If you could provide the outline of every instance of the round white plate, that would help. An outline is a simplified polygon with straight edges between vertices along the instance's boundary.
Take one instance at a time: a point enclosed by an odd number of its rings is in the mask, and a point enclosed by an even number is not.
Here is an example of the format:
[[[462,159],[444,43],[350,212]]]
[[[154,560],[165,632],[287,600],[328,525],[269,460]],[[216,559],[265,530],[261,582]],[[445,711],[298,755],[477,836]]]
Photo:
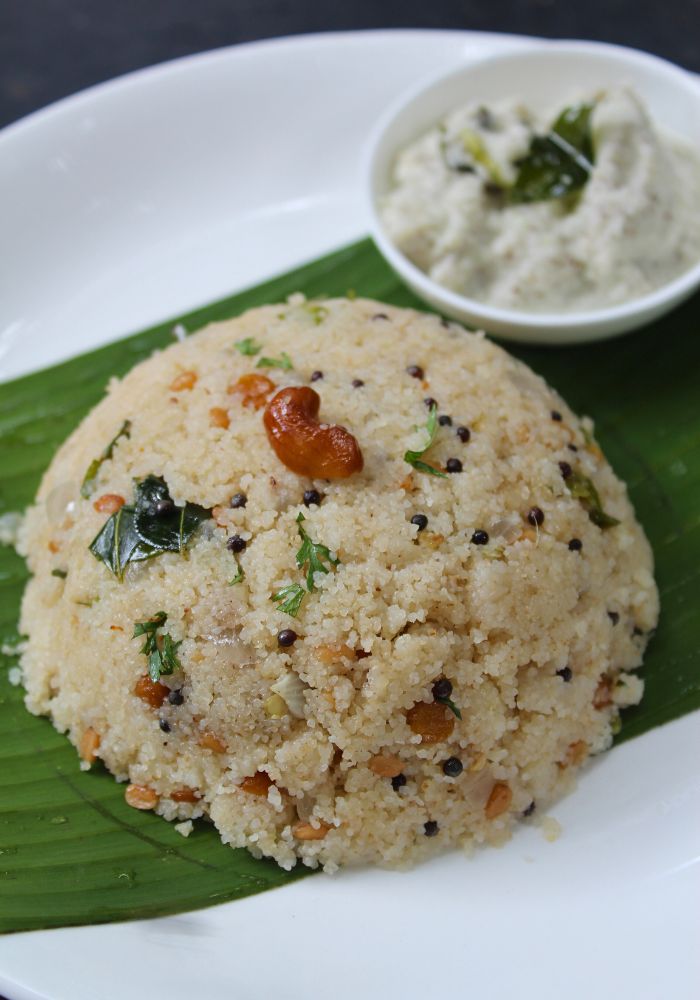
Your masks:
[[[700,712],[618,748],[589,766],[576,792],[552,811],[564,828],[557,843],[547,843],[535,828],[523,828],[504,849],[483,851],[470,860],[453,853],[407,874],[364,869],[311,879],[248,899],[166,919],[5,936],[0,942],[0,988],[10,1000],[229,1000],[327,998],[337,1000],[445,997],[536,1000],[695,999],[700,989],[697,941],[700,891]],[[457,63],[527,43],[524,39],[454,32],[392,31],[297,38],[218,51],[140,72],[59,103],[0,133],[0,378],[11,378],[227,294],[365,234],[359,168],[365,139],[381,112],[402,90]]]

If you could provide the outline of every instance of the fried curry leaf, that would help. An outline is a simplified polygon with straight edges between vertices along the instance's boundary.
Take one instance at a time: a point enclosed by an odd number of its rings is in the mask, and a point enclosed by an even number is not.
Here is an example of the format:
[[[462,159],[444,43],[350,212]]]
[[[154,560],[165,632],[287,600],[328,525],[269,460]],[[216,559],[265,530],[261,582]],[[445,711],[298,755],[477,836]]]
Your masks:
[[[182,551],[200,524],[211,516],[211,511],[198,505],[187,502],[183,507],[177,507],[170,496],[168,488],[163,479],[151,475],[136,486],[135,517],[135,528],[138,535],[143,542],[161,551]]]
[[[129,438],[131,429],[131,421],[127,419],[123,423],[120,429],[103,451],[100,456],[92,461],[88,467],[82,482],[80,491],[82,496],[86,499],[90,497],[94,489],[96,479],[103,462],[112,458],[114,450],[120,439],[123,437]]]
[[[124,505],[108,519],[89,547],[93,555],[110,569],[118,579],[122,580],[126,566],[130,563],[145,560],[157,555],[160,550],[144,543],[137,533],[135,526],[135,507],[128,505]]]
[[[572,496],[579,500],[588,513],[590,520],[602,529],[619,525],[619,520],[609,515],[603,510],[599,494],[591,479],[575,470],[564,480]]]
[[[563,198],[583,188],[590,176],[594,161],[593,141],[590,122],[593,104],[579,104],[564,109],[547,134],[533,136],[528,154],[516,162],[517,172],[516,180],[509,190],[508,196],[510,203],[524,203]]]
[[[423,461],[422,457],[425,453],[432,445],[437,431],[437,405],[432,405],[424,428],[427,434],[427,441],[424,447],[420,450],[406,451],[404,455],[404,461],[410,465],[418,471],[424,472],[442,478],[447,478],[446,474],[435,467]]]
[[[165,551],[182,552],[201,523],[211,516],[211,512],[196,504],[186,503],[184,507],[177,507],[171,499],[167,486],[163,480],[154,476],[150,476],[136,485],[134,505],[124,505],[108,519],[89,547],[94,556],[101,561],[122,581],[127,564],[152,558]]]
[[[273,602],[282,602],[278,604],[278,610],[288,614],[293,617],[297,616],[306,593],[305,589],[299,584],[295,583],[285,586],[278,591],[270,598]]]
[[[145,636],[145,642],[139,651],[148,657],[150,679],[154,682],[158,682],[161,676],[171,674],[176,670],[181,669],[181,664],[177,656],[177,651],[183,640],[175,642],[169,633],[158,634],[167,620],[167,614],[160,610],[152,619],[141,622],[136,622],[132,638]]]

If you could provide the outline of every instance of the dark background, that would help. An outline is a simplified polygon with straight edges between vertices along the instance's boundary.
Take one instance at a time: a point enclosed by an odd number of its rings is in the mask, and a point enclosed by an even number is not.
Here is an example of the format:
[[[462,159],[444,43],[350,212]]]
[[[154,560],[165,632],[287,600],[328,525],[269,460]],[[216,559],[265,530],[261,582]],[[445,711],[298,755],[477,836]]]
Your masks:
[[[391,27],[455,28],[598,39],[646,49],[700,72],[700,0],[667,0],[650,4],[648,0],[294,0],[55,0],[0,0],[0,127],[52,101],[93,84],[137,68],[194,52],[261,38],[317,31]]]

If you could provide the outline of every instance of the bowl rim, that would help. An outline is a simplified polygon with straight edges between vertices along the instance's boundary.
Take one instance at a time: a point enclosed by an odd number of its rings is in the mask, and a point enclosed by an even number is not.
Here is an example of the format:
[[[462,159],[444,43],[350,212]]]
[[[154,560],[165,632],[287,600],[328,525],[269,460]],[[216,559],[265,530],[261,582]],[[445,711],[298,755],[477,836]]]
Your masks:
[[[363,183],[369,211],[371,236],[390,265],[426,298],[441,302],[453,309],[501,327],[519,327],[523,330],[552,330],[563,326],[571,330],[604,325],[622,325],[624,321],[642,314],[659,315],[667,303],[670,309],[700,284],[700,260],[675,278],[645,294],[612,306],[569,312],[531,312],[494,306],[460,294],[436,282],[404,255],[384,231],[377,206],[376,177],[378,155],[385,153],[383,139],[395,122],[408,113],[413,105],[431,91],[439,89],[451,80],[458,80],[484,66],[570,53],[598,56],[623,64],[639,66],[661,73],[696,101],[700,113],[700,79],[686,69],[651,53],[610,43],[580,40],[532,39],[532,45],[466,62],[422,81],[387,107],[369,136],[363,163]],[[619,333],[631,328],[625,325]],[[388,151],[394,156],[398,150]]]

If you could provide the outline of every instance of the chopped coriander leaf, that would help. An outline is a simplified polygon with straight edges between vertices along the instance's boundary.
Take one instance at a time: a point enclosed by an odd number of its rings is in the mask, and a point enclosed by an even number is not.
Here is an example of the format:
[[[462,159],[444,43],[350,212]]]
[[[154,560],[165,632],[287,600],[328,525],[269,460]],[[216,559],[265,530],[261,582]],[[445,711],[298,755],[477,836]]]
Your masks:
[[[259,353],[262,348],[262,345],[257,343],[252,337],[247,337],[234,343],[234,347],[244,356],[254,356]]]
[[[294,617],[298,615],[302,601],[306,595],[306,592],[300,584],[295,584],[285,586],[275,593],[270,599],[276,602],[281,602],[277,609]]]
[[[422,449],[413,451],[409,450],[404,453],[404,461],[417,470],[442,478],[447,478],[446,474],[435,467],[423,461],[422,457],[425,453],[432,445],[437,431],[437,404],[431,405],[428,418],[424,428],[427,434],[427,441],[425,445]]]
[[[123,422],[121,427],[114,437],[105,448],[98,458],[94,459],[89,465],[82,482],[80,491],[82,497],[86,499],[90,497],[94,489],[96,479],[103,462],[111,459],[115,448],[122,437],[130,438],[131,425],[131,421],[127,419]]]
[[[591,521],[602,529],[618,525],[620,521],[603,511],[601,500],[596,488],[591,479],[585,476],[576,470],[572,470],[571,474],[564,480],[572,496],[580,501],[582,505],[587,512]]]
[[[51,575],[59,578],[63,579],[67,578],[68,573],[64,570],[57,568],[51,571]]]
[[[182,641],[175,642],[169,633],[158,634],[167,620],[167,614],[161,610],[150,620],[135,623],[132,639],[144,635],[146,640],[139,651],[148,657],[149,675],[153,683],[158,682],[161,676],[171,674],[182,666],[177,656],[177,651]]]
[[[309,315],[312,319],[315,325],[320,325],[328,315],[328,309],[324,306],[309,302],[310,303],[304,303],[303,308]],[[349,294],[346,296],[349,298],[353,297]],[[354,292],[354,297],[357,295]]]
[[[450,697],[438,697],[434,699],[441,704],[449,708],[454,714],[457,718],[461,720],[462,718],[461,710],[457,707]]]
[[[285,352],[281,352],[280,358],[261,357],[256,364],[256,368],[279,368],[286,371],[293,369],[293,365],[289,355]]]
[[[236,561],[237,571],[234,577],[229,581],[229,585],[234,585],[242,582],[245,577],[245,573],[237,559]]]
[[[330,569],[323,563],[327,561],[330,565],[337,566],[340,560],[332,555],[329,549],[324,545],[312,541],[302,524],[305,519],[304,515],[300,512],[296,519],[300,536],[303,542],[296,555],[297,566],[302,569],[307,565],[306,578],[308,592],[315,590],[314,577],[315,572],[328,573]]]

